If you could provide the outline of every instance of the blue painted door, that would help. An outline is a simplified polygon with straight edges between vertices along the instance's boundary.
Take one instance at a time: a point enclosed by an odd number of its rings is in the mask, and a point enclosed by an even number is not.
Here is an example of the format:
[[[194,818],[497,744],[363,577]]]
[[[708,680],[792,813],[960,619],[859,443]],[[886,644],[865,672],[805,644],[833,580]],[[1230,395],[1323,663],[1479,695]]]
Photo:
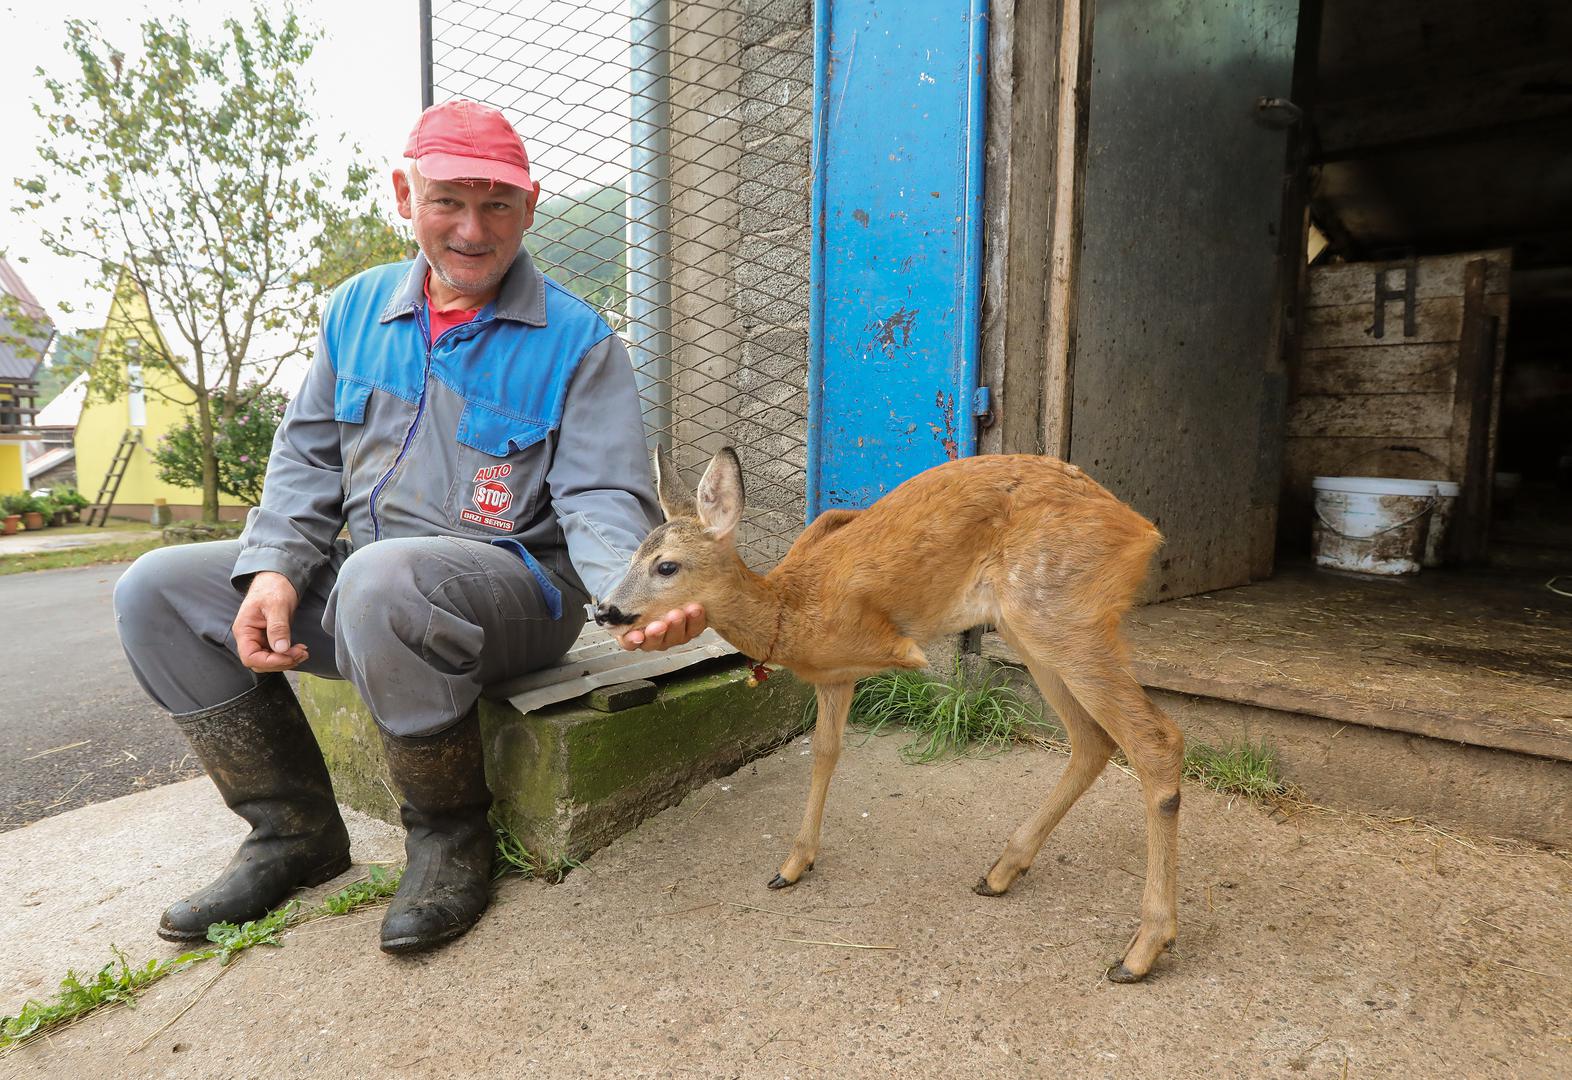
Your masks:
[[[864,507],[903,480],[933,465],[975,452],[974,393],[978,385],[986,0],[815,0],[815,118],[807,517],[831,507]]]

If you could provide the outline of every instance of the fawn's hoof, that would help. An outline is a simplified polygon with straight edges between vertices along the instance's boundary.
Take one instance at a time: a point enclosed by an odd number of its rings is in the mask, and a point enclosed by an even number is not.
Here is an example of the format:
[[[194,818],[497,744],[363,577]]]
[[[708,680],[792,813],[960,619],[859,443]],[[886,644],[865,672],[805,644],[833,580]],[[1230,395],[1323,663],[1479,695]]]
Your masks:
[[[772,890],[778,890],[786,888],[796,884],[800,879],[800,874],[797,879],[787,880],[781,873],[777,873],[766,885]],[[808,862],[801,873],[805,873],[813,869],[814,863]]]
[[[978,895],[986,897],[995,897],[1004,895],[1005,890],[995,890],[989,885],[986,875],[979,880],[972,890]]]
[[[1107,976],[1111,982],[1123,984],[1131,984],[1143,981],[1147,976],[1133,972],[1122,962],[1107,970]]]
[[[1010,887],[1008,883],[1003,889],[994,890],[989,884],[986,874],[973,889],[976,894],[987,897],[995,897],[1004,895]],[[1025,876],[1030,867],[1026,867],[1017,872],[1016,878]]]

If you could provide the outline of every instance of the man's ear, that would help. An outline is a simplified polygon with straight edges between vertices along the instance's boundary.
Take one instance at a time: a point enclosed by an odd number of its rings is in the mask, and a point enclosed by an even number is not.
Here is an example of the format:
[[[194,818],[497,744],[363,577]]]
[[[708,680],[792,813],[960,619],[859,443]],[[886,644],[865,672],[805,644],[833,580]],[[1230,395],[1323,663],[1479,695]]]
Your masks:
[[[733,535],[741,517],[744,503],[744,494],[740,462],[732,447],[724,447],[715,455],[700,482],[697,493],[698,515],[707,532],[717,540],[726,540]]]
[[[412,198],[413,193],[410,178],[404,169],[394,169],[392,176],[392,181],[396,199],[396,204],[400,216],[407,220],[412,220],[413,215]]]
[[[526,232],[533,227],[535,212],[541,190],[539,181],[534,181],[532,190],[526,193],[524,200],[524,206],[525,212],[524,217],[523,228]]]
[[[664,445],[659,445],[655,455],[655,475],[658,499],[667,521],[680,517],[688,517],[697,515],[695,499],[685,486],[670,453]]]

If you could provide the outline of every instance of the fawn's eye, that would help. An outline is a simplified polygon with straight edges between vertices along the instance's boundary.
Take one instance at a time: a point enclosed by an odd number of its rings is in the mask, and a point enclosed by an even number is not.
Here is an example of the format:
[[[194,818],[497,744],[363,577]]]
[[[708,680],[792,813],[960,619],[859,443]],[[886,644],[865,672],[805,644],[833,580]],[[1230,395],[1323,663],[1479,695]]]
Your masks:
[[[657,574],[664,577],[668,577],[677,573],[680,568],[678,563],[671,561],[664,561],[657,564],[655,570]]]

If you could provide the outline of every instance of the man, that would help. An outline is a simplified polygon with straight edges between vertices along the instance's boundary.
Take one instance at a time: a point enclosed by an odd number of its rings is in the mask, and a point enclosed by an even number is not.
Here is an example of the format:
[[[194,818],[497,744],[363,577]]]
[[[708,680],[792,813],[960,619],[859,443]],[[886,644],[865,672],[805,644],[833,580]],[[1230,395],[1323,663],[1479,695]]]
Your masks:
[[[425,949],[468,931],[488,904],[493,845],[476,703],[483,687],[545,665],[564,654],[584,624],[584,604],[616,583],[656,514],[634,377],[623,345],[591,308],[539,273],[521,245],[539,195],[522,142],[501,113],[472,102],[454,101],[425,110],[406,147],[407,167],[392,176],[400,214],[411,222],[421,254],[413,262],[375,268],[337,288],[326,307],[314,361],[275,438],[263,499],[239,540],[163,549],[142,557],[116,585],[115,610],[122,643],[143,689],[174,715],[227,804],[253,828],[217,881],[165,911],[158,932],[171,940],[201,939],[211,922],[256,919],[294,889],[328,880],[349,867],[349,843],[319,749],[283,672],[292,669],[351,681],[378,723],[407,831],[407,868],[382,924],[381,948],[394,953]],[[685,642],[705,628],[696,606],[622,635],[623,648],[658,649]]]

